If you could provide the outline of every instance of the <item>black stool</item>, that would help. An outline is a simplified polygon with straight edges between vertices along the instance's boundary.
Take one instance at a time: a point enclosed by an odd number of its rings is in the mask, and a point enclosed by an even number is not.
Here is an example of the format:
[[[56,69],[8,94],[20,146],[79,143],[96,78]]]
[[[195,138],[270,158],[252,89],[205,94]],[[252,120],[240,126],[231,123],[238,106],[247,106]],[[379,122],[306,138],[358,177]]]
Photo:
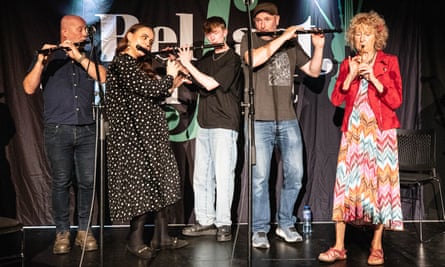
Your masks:
[[[0,265],[5,264],[9,262],[23,262],[24,254],[23,252],[24,248],[24,238],[23,225],[17,220],[5,217],[0,217]]]

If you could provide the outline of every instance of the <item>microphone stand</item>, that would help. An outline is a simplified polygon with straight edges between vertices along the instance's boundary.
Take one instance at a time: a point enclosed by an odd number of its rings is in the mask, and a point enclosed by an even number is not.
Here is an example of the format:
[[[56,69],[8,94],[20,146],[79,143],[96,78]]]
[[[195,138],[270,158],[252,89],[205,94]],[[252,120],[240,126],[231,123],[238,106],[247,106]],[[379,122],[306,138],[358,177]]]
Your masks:
[[[104,159],[105,155],[105,139],[106,135],[105,128],[105,118],[103,108],[106,106],[104,105],[105,95],[103,85],[101,82],[99,67],[99,62],[95,45],[94,44],[94,35],[95,31],[89,31],[88,33],[92,49],[91,53],[95,67],[96,74],[99,90],[99,103],[94,108],[98,110],[95,113],[96,128],[99,132],[98,134],[100,143],[100,149],[99,153],[100,163],[99,167],[100,171],[99,179],[100,185],[100,197],[99,201],[100,215],[100,238],[99,242],[100,246],[100,266],[103,266],[103,251],[104,221],[104,184],[105,180],[104,177],[105,163]]]
[[[248,266],[251,267],[252,265],[252,167],[256,162],[255,158],[256,154],[255,151],[254,116],[255,112],[254,105],[253,74],[252,59],[252,20],[250,12],[250,0],[245,0],[246,11],[248,16],[248,29],[247,33],[248,47],[248,57],[249,61],[248,68],[248,89],[244,91],[244,101],[243,105],[245,109],[244,114],[247,127],[247,131],[246,135],[247,139],[246,149],[247,165],[247,172],[248,198],[248,246]]]

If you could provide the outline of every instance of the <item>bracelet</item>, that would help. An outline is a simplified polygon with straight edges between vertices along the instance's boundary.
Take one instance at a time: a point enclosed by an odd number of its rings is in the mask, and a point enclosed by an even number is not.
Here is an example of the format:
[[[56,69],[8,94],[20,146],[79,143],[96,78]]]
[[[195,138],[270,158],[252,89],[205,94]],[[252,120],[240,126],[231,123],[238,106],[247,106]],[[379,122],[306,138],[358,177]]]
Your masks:
[[[81,55],[77,60],[78,63],[81,64],[83,60],[87,59],[82,53]]]

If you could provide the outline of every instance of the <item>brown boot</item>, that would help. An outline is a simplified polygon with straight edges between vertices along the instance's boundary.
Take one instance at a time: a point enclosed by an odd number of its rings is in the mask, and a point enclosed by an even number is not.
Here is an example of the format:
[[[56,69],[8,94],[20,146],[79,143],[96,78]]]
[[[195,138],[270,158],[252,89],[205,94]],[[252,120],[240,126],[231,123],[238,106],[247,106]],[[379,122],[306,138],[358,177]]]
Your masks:
[[[85,251],[94,251],[98,248],[96,240],[91,231],[90,232],[89,230],[87,235],[87,231],[78,231],[75,241],[75,244],[83,249],[85,248]]]
[[[70,232],[68,231],[63,231],[65,232],[61,232],[57,233],[55,243],[54,241],[53,252],[55,254],[64,254],[69,253],[71,248],[70,243]]]

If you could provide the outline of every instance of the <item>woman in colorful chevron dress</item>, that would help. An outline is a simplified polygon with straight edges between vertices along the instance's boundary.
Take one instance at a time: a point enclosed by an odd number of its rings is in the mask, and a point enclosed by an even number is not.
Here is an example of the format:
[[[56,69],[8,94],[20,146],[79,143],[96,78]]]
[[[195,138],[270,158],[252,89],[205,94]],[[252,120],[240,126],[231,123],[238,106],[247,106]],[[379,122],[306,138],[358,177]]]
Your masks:
[[[396,130],[400,125],[395,111],[402,103],[402,85],[400,71],[397,57],[383,52],[388,36],[388,29],[383,18],[373,10],[369,12],[356,14],[352,19],[346,37],[348,44],[356,52],[356,56],[349,56],[342,62],[331,100],[336,107],[345,103],[345,109],[343,121],[341,128],[342,134],[337,167],[336,181],[334,190],[333,217],[335,222],[336,238],[335,245],[319,255],[319,260],[323,262],[332,262],[346,259],[346,251],[344,244],[346,224],[367,225],[373,227],[374,232],[370,247],[370,254],[368,260],[368,265],[380,265],[384,263],[384,257],[382,245],[382,235],[384,229],[397,230],[403,230],[398,167],[398,155]]]

